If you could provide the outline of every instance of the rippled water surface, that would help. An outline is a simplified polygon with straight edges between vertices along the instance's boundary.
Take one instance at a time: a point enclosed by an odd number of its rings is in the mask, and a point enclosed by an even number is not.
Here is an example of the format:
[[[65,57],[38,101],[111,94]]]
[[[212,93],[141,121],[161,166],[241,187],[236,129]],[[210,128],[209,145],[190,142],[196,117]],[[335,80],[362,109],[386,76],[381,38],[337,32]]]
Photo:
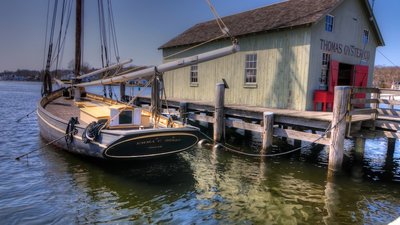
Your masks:
[[[46,141],[40,138],[35,113],[17,123],[16,120],[34,110],[40,97],[40,84],[23,82],[0,82],[1,119],[0,124],[0,220],[2,224],[170,224],[386,224],[400,216],[400,157],[398,140],[393,156],[387,157],[385,139],[367,140],[364,160],[357,160],[353,153],[351,140],[346,143],[347,147],[344,173],[328,179],[326,166],[327,162],[326,148],[320,147],[309,148],[285,157],[261,159],[245,157],[221,150],[215,151],[209,148],[196,148],[171,158],[153,161],[132,162],[128,164],[109,164],[69,154],[51,146],[41,149],[18,161],[14,157],[45,145]],[[231,131],[227,137],[234,144],[253,147],[258,145],[255,135],[242,141],[238,132]],[[280,149],[291,148],[277,141]]]

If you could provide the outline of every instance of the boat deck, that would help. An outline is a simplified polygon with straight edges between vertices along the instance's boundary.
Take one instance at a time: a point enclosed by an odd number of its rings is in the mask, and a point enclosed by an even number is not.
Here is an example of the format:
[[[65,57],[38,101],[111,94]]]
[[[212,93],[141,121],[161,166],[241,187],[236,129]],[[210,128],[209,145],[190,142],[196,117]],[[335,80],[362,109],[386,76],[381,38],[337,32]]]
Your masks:
[[[78,106],[74,101],[73,99],[67,99],[64,97],[60,97],[52,101],[45,106],[45,109],[52,114],[64,120],[69,121],[71,117],[76,117],[80,118],[80,110]],[[86,102],[92,102],[95,104],[101,104],[101,103],[94,100],[88,99],[83,100]],[[84,125],[88,124],[83,121],[79,120],[80,124]]]

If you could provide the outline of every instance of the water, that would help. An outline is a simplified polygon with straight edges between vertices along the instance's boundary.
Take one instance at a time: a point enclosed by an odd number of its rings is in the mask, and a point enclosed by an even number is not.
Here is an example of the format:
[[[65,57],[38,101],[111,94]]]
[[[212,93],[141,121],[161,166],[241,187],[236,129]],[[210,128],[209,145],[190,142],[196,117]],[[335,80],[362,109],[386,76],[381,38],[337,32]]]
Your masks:
[[[386,143],[385,139],[367,140],[364,160],[357,162],[352,150],[353,143],[347,142],[346,160],[344,172],[333,179],[327,179],[327,155],[326,148],[307,149],[289,156],[264,159],[243,157],[223,151],[214,152],[207,148],[196,148],[171,158],[153,161],[134,162],[127,164],[108,164],[69,154],[50,146],[36,152],[17,162],[14,158],[21,154],[40,147],[47,142],[39,137],[36,115],[32,115],[18,123],[14,122],[35,108],[40,96],[40,83],[0,82],[1,121],[0,142],[0,221],[4,224],[207,224],[386,224],[400,216],[400,163],[399,142],[396,143],[396,149],[392,161],[386,158]],[[257,137],[252,141],[242,143],[236,137],[237,133],[231,132],[229,138],[231,142],[244,146],[258,146]],[[280,147],[285,148],[283,142]]]

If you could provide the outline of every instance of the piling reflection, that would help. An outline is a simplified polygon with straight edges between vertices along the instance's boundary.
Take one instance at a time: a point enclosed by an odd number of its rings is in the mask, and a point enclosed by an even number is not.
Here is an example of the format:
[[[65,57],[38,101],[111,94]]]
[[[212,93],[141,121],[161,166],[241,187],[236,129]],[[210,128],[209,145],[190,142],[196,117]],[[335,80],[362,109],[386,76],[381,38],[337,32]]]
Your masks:
[[[323,199],[323,194],[324,188],[316,176],[310,180],[316,179],[317,184],[309,180],[295,177],[312,171],[302,171],[297,173],[289,172],[286,174],[272,172],[277,170],[286,171],[293,169],[291,166],[287,167],[277,162],[265,158],[257,159],[241,159],[237,156],[229,154],[223,151],[213,152],[209,155],[204,151],[196,151],[197,156],[194,156],[191,160],[195,178],[197,182],[197,197],[200,202],[198,209],[206,211],[214,218],[225,222],[233,221],[240,223],[285,224],[292,224],[305,223],[308,221],[313,221],[317,217],[321,217],[320,213],[323,209],[324,204]],[[314,175],[318,176],[318,172]]]

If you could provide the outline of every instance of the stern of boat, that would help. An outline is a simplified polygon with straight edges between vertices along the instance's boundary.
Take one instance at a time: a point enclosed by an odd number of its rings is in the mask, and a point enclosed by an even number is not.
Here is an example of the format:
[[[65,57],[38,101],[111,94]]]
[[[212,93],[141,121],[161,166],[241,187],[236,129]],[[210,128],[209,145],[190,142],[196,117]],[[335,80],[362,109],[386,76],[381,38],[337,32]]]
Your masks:
[[[165,156],[178,153],[190,149],[196,145],[199,139],[199,129],[194,127],[185,127],[183,128],[167,128],[143,130],[124,136],[112,143],[104,151],[104,157],[110,159],[140,159],[153,158]]]

